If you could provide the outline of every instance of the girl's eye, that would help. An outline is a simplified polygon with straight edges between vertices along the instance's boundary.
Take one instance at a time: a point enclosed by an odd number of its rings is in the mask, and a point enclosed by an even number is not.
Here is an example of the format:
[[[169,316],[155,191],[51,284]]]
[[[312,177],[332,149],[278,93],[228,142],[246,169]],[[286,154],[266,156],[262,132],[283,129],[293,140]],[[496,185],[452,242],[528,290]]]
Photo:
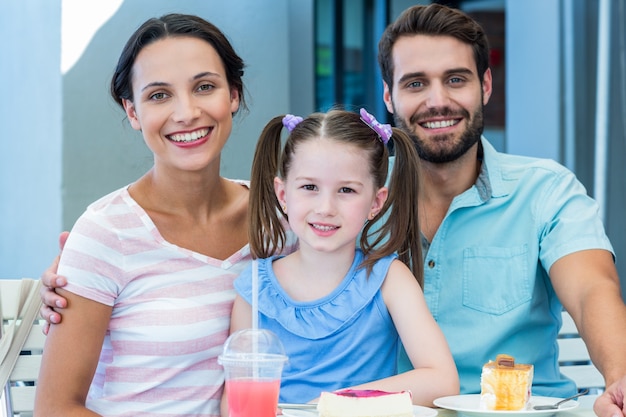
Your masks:
[[[315,191],[316,190],[316,186],[312,184],[307,184],[302,186],[303,189],[311,191]]]
[[[339,192],[342,193],[352,193],[355,191],[351,188],[347,187],[344,187],[340,188]]]

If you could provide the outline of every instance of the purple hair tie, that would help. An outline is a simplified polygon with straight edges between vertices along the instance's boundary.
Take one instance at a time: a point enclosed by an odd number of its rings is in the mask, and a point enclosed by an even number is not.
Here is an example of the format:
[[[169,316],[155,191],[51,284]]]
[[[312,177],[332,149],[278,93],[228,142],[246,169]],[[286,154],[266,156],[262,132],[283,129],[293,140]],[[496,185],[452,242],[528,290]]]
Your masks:
[[[361,120],[376,132],[379,136],[383,144],[387,144],[392,135],[392,129],[391,125],[387,124],[382,124],[376,120],[374,116],[368,113],[365,109],[361,108],[360,111]]]
[[[286,114],[282,120],[283,125],[291,132],[299,123],[303,121],[303,118],[299,116],[295,116],[290,114]]]

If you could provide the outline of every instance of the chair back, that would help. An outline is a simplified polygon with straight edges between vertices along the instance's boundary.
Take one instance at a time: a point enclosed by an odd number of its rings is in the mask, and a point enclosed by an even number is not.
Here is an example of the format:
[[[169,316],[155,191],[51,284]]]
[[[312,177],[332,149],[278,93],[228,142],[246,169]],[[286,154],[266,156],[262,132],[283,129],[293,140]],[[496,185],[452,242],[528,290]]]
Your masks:
[[[605,388],[605,382],[603,376],[593,364],[586,346],[583,340],[580,336],[573,320],[569,313],[563,310],[562,315],[563,324],[557,339],[559,347],[559,364],[561,373],[573,380],[576,384],[579,391],[588,387],[591,393],[599,394],[603,392]]]
[[[39,293],[39,281],[27,278],[21,279],[0,279],[0,385],[6,380],[6,384],[2,387],[0,402],[0,416],[13,417],[17,416],[24,417],[32,416],[34,405],[35,389],[40,367],[45,337],[42,331],[44,322],[38,318],[39,308],[41,304]]]

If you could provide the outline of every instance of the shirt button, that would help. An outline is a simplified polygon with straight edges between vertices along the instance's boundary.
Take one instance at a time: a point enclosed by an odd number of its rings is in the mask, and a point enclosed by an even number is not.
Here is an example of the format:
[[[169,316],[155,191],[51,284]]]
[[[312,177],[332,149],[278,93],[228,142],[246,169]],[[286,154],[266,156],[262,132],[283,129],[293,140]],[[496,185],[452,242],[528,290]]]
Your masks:
[[[435,261],[433,260],[429,260],[428,263],[429,268],[431,268],[431,269],[435,267]]]

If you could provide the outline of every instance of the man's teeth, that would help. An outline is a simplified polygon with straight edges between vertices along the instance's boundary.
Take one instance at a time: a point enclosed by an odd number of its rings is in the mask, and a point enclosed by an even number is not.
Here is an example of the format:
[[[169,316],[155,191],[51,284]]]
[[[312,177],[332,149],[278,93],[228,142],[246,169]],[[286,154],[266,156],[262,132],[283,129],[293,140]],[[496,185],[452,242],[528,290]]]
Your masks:
[[[323,231],[330,231],[336,229],[336,227],[334,226],[325,226],[316,224],[312,224],[312,227],[318,230]]]
[[[169,136],[170,139],[176,142],[189,142],[194,141],[198,139],[207,135],[209,131],[209,129],[202,129],[204,130],[195,131],[190,133],[180,134],[174,134]]]
[[[434,129],[448,127],[454,125],[459,122],[456,120],[445,120],[441,121],[427,122],[423,123],[423,126],[427,128]]]

